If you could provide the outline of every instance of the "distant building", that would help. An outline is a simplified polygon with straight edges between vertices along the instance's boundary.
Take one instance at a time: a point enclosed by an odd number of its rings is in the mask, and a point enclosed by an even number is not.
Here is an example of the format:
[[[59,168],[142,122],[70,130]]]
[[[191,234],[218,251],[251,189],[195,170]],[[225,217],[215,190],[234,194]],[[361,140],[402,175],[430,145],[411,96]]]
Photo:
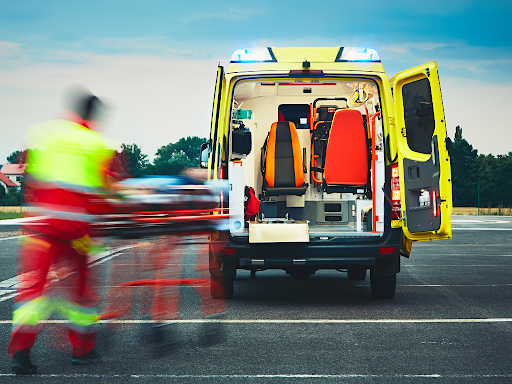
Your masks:
[[[0,171],[0,186],[2,186],[5,190],[5,194],[9,193],[9,188],[17,188],[18,186],[18,184],[17,184],[4,174]]]
[[[4,164],[0,170],[0,172],[4,174],[6,176],[18,186],[20,186],[27,164],[24,164],[21,163],[17,164]]]

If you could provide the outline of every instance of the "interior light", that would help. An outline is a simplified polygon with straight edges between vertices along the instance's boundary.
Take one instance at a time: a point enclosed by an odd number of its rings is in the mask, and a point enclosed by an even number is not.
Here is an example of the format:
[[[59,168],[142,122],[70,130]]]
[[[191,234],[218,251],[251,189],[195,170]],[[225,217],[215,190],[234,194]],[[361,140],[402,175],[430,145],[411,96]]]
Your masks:
[[[235,63],[252,62],[274,62],[276,61],[272,53],[270,48],[262,47],[263,48],[258,48],[242,49],[236,50],[232,56],[231,61]]]
[[[341,48],[336,61],[361,61],[376,62],[380,62],[380,59],[377,53],[374,49],[362,48],[346,47]]]

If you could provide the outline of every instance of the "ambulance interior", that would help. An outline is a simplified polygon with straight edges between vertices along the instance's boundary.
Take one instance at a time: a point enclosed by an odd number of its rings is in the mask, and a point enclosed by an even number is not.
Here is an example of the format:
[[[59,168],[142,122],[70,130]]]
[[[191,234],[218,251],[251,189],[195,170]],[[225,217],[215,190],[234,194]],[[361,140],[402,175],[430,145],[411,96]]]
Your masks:
[[[236,191],[246,186],[254,188],[255,194],[261,202],[259,213],[251,222],[280,223],[291,221],[307,223],[309,236],[327,240],[333,237],[356,237],[381,236],[384,231],[384,197],[385,167],[382,122],[380,115],[381,106],[377,85],[369,80],[344,81],[340,80],[248,81],[239,82],[234,89],[230,133],[230,151],[229,180]],[[230,202],[230,213],[234,216],[230,230],[233,236],[248,236],[250,223],[243,216],[243,207],[234,192]]]

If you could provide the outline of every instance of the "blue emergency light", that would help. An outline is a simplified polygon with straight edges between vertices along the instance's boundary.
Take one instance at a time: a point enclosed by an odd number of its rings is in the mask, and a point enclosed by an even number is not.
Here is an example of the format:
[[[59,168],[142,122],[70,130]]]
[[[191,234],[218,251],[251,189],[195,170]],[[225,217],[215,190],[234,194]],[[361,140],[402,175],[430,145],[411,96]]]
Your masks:
[[[341,48],[336,61],[341,62],[349,61],[350,62],[380,62],[380,59],[377,53],[374,49],[362,48],[348,47]]]
[[[234,52],[231,59],[231,63],[238,63],[261,62],[275,62],[276,60],[270,48],[264,47],[260,48],[239,49]]]

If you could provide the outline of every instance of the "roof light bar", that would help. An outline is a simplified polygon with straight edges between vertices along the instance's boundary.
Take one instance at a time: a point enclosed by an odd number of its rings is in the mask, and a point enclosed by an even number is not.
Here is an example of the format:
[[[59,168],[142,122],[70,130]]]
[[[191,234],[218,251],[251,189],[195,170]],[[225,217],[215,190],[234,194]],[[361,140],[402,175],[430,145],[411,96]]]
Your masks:
[[[341,47],[336,60],[338,62],[380,62],[380,59],[377,53],[374,49],[363,48],[349,47]]]
[[[242,63],[265,62],[276,62],[275,58],[270,47],[261,47],[263,48],[258,48],[242,49],[236,50],[232,56],[231,63]]]

